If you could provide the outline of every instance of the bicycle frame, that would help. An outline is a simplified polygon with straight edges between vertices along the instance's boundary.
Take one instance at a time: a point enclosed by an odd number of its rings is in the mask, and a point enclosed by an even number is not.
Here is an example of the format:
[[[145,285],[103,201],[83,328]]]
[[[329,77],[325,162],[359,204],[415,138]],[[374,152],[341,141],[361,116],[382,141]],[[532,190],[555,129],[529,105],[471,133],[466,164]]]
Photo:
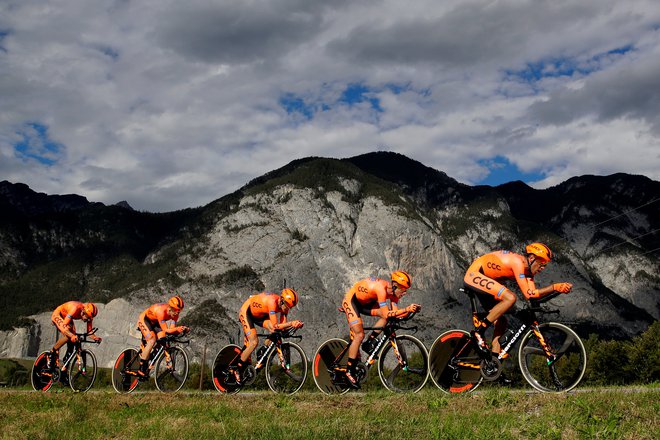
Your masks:
[[[398,362],[405,370],[407,367],[407,360],[403,359],[398,348],[396,340],[396,330],[410,330],[414,333],[418,330],[418,326],[404,327],[400,325],[402,319],[394,318],[386,322],[385,326],[379,327],[363,327],[364,330],[382,330],[384,336],[378,336],[378,343],[371,353],[364,362],[368,370],[378,360],[378,356],[382,348],[386,342],[391,343]],[[340,366],[343,359],[348,352],[351,344],[349,343],[337,356],[333,362],[331,368],[336,371],[343,371],[345,368]],[[407,321],[415,315],[411,314],[403,320]]]
[[[265,345],[266,349],[261,356],[257,356],[257,360],[254,366],[255,370],[259,371],[261,369],[266,365],[266,362],[273,350],[277,350],[278,355],[281,363],[286,361],[285,357],[282,351],[282,343],[284,339],[296,339],[301,340],[302,336],[298,335],[294,335],[297,329],[291,329],[283,332],[277,331],[267,334],[257,334],[257,336],[266,337],[266,339],[271,341],[271,344]],[[241,352],[246,348],[244,347]]]
[[[509,357],[509,352],[529,327],[533,331],[548,359],[548,365],[550,365],[558,359],[554,354],[550,346],[548,345],[539,329],[539,323],[535,313],[559,313],[559,310],[544,310],[539,305],[554,298],[560,294],[556,292],[542,298],[529,300],[529,306],[513,314],[523,321],[520,325],[514,332],[511,338],[501,349],[496,359],[501,361]],[[469,295],[472,310],[473,322],[476,328],[482,318],[477,306],[474,292],[469,290],[460,289]],[[489,360],[489,355],[482,356],[481,353],[477,363],[467,362],[456,362],[458,366],[476,369],[480,369],[480,361],[483,359]],[[460,356],[470,343],[477,344],[473,337],[466,344],[458,353],[456,357]]]
[[[76,336],[78,336],[78,341],[71,344],[73,345],[72,350],[67,350],[64,357],[62,361],[62,367],[59,369],[62,371],[68,371],[69,367],[73,364],[74,359],[80,363],[81,361],[82,343],[98,343],[95,341],[93,341],[86,339],[93,334],[95,334],[98,328],[93,328],[90,332],[82,333],[76,333]]]
[[[171,342],[182,343],[188,343],[190,340],[183,340],[179,339],[180,335],[169,335],[157,341],[149,356],[148,363],[148,371],[151,372],[159,358],[164,355],[164,356],[169,357],[169,352],[166,350],[171,347]],[[144,349],[144,342],[136,356],[132,358],[129,362],[125,363],[126,366],[132,365],[136,360],[141,357],[142,350]],[[139,373],[129,370],[127,366],[124,370],[125,375],[126,374],[140,377]]]

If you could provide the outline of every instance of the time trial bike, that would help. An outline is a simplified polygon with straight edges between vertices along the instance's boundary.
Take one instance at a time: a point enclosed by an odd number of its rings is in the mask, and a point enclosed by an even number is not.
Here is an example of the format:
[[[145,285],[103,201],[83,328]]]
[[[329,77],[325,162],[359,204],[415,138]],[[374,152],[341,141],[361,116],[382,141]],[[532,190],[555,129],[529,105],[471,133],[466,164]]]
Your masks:
[[[86,333],[76,333],[78,338],[77,342],[67,344],[67,350],[62,361],[59,360],[59,356],[55,359],[49,359],[51,351],[43,351],[35,360],[31,374],[31,382],[34,389],[38,391],[48,391],[54,383],[60,382],[77,392],[85,392],[93,386],[97,373],[97,361],[95,355],[89,350],[82,348],[82,343],[98,343],[87,339],[99,329],[95,328]]]
[[[367,378],[369,370],[373,364],[378,363],[377,369],[382,383],[387,389],[393,392],[410,392],[415,393],[422,389],[428,379],[428,353],[422,342],[414,336],[407,334],[397,335],[396,331],[400,330],[417,331],[417,326],[406,327],[402,324],[413,318],[416,313],[411,313],[401,318],[388,318],[386,324],[382,327],[364,327],[364,330],[382,330],[372,351],[368,353],[366,360],[357,364],[357,381],[362,384]],[[331,338],[322,344],[318,349],[313,359],[312,365],[314,381],[319,389],[326,394],[344,394],[351,388],[346,377],[349,342],[343,339]]]
[[[168,335],[158,340],[151,351],[148,362],[148,373],[145,377],[139,374],[140,360],[140,354],[144,347],[146,342],[143,337],[140,351],[133,348],[128,348],[121,352],[115,362],[112,373],[112,383],[115,390],[119,393],[129,393],[136,389],[140,382],[148,380],[152,371],[157,389],[162,392],[177,392],[184,384],[189,374],[189,361],[185,350],[175,344],[189,344],[190,340],[186,338],[185,333],[175,335]]]
[[[534,388],[542,392],[566,392],[577,386],[585,373],[587,360],[584,345],[576,333],[564,324],[553,322],[538,323],[537,314],[558,314],[559,310],[545,310],[540,305],[556,297],[560,294],[556,292],[539,299],[530,299],[525,307],[511,314],[521,322],[517,327],[511,328],[500,337],[501,352],[496,356],[488,351],[479,350],[474,334],[460,329],[448,330],[440,335],[434,342],[429,352],[429,368],[432,381],[442,390],[449,393],[473,392],[483,381],[495,381],[500,377],[502,370],[502,361],[508,357],[519,340],[518,365],[525,380]],[[486,313],[477,311],[475,295],[471,290],[460,289],[469,295],[475,329]]]
[[[242,380],[238,384],[234,373],[237,361],[245,348],[234,344],[230,344],[222,348],[215,358],[212,373],[212,380],[215,387],[219,392],[230,394],[238,393],[241,389],[254,383],[258,371],[265,368],[265,378],[270,389],[275,393],[294,394],[304,385],[308,372],[308,360],[302,348],[298,344],[284,339],[294,339],[301,340],[303,336],[295,335],[297,329],[291,328],[285,330],[277,330],[268,334],[257,334],[270,342],[260,348],[256,354],[256,363],[252,365],[252,359],[248,359],[248,364],[242,374]]]

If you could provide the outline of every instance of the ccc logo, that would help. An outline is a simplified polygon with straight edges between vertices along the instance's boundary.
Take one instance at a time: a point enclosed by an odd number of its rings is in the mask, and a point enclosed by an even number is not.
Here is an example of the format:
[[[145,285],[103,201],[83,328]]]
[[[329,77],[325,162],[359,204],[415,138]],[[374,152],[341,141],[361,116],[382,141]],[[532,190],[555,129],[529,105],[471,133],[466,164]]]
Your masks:
[[[495,283],[491,280],[478,276],[472,279],[473,283],[476,285],[483,287],[487,289],[491,289]]]
[[[368,289],[362,286],[360,286],[356,289],[360,292],[363,293],[368,293]]]
[[[252,305],[252,307],[261,309],[262,308],[263,308],[262,304],[261,304],[257,302],[253,302]]]
[[[491,269],[497,270],[501,270],[501,266],[499,264],[491,263],[493,262],[488,262],[486,266]]]

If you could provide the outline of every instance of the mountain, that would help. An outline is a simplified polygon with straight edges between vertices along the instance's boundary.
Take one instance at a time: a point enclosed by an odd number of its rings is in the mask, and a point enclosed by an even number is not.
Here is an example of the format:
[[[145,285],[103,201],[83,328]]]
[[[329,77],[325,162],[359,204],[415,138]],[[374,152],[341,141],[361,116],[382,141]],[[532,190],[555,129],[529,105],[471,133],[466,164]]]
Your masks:
[[[528,241],[545,241],[558,256],[536,280],[539,285],[562,281],[573,282],[575,291],[552,302],[562,313],[551,318],[569,324],[585,337],[592,331],[615,337],[628,337],[644,330],[660,316],[660,280],[657,251],[659,238],[655,230],[660,214],[660,183],[638,175],[579,176],[554,187],[538,191],[518,181],[496,187],[463,185],[443,173],[396,153],[378,152],[341,160],[313,157],[298,160],[253,180],[239,190],[200,208],[160,214],[143,213],[121,206],[92,203],[79,196],[50,196],[33,192],[23,184],[0,182],[0,300],[5,305],[0,336],[0,356],[29,356],[53,343],[54,335],[49,316],[55,306],[70,299],[98,301],[100,312],[95,321],[105,342],[94,350],[105,366],[127,345],[135,345],[137,315],[151,303],[162,301],[173,292],[180,292],[188,303],[181,318],[194,328],[194,354],[198,360],[203,344],[209,344],[207,359],[238,333],[237,310],[249,294],[264,290],[278,291],[285,285],[298,289],[302,301],[291,317],[305,321],[303,345],[309,356],[324,339],[348,333],[344,316],[337,311],[343,293],[358,279],[372,275],[384,277],[398,267],[413,274],[413,288],[403,303],[419,302],[424,309],[416,319],[421,339],[429,345],[444,328],[470,326],[468,300],[459,290],[465,270],[474,257],[491,250],[505,248],[520,252]]]

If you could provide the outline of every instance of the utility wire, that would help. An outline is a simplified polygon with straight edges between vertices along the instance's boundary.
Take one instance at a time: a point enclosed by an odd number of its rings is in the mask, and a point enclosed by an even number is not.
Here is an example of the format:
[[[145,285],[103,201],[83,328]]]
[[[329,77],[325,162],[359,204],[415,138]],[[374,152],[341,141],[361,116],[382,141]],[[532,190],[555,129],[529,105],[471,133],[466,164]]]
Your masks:
[[[610,218],[606,220],[592,226],[591,227],[591,228],[595,228],[612,220],[620,217],[637,210],[641,208],[651,204],[659,200],[660,200],[660,197],[659,197],[655,199],[642,205],[625,212],[616,216]]]
[[[612,249],[624,244],[629,244],[631,240],[632,241],[643,237],[654,233],[658,231],[660,231],[660,228],[654,230],[636,237],[634,237],[628,240],[629,241],[624,241],[615,245],[603,249],[599,251],[599,253],[608,250]]]

